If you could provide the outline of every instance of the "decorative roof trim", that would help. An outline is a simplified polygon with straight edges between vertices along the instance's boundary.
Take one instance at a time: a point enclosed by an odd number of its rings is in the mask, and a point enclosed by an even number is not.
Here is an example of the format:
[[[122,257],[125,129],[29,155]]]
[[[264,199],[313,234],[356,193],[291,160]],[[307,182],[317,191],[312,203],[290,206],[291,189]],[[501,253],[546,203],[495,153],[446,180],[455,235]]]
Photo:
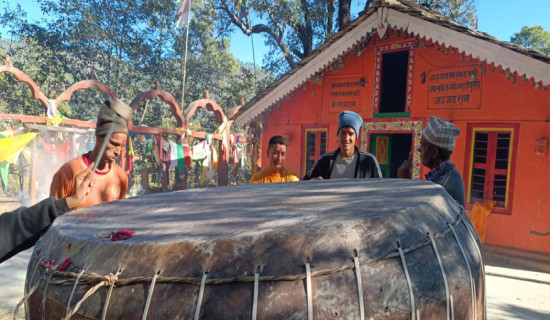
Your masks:
[[[533,77],[536,82],[541,81],[546,84],[550,84],[550,64],[544,62],[506,48],[492,42],[474,37],[427,21],[395,10],[390,10],[388,17],[388,23],[393,27],[406,29],[411,32],[434,42],[454,47],[475,59],[489,63],[494,63],[498,68],[499,64],[504,70],[508,69],[512,72],[517,72],[519,76],[525,75],[529,78]]]
[[[525,75],[528,79],[533,77],[536,82],[541,81],[545,84],[550,84],[550,64],[504,47],[496,43],[467,34],[461,32],[388,7],[379,7],[377,10],[351,30],[325,48],[320,47],[321,52],[303,65],[291,70],[285,79],[262,97],[243,108],[242,113],[236,116],[235,122],[239,127],[253,120],[278,102],[317,73],[321,71],[336,59],[349,51],[373,30],[385,32],[388,25],[396,29],[402,29],[436,43],[457,48],[460,52],[496,66],[502,66],[503,70],[508,69],[512,72],[518,72],[519,76]]]
[[[267,109],[281,100],[288,94],[308,80],[319,71],[321,71],[333,61],[351,49],[365,37],[371,30],[375,28],[380,18],[380,14],[374,13],[343,37],[336,41],[324,50],[317,56],[305,65],[297,72],[291,75],[279,85],[259,100],[255,102],[253,106],[242,112],[236,119],[236,125],[241,126],[248,122]],[[381,7],[378,12],[381,13]]]

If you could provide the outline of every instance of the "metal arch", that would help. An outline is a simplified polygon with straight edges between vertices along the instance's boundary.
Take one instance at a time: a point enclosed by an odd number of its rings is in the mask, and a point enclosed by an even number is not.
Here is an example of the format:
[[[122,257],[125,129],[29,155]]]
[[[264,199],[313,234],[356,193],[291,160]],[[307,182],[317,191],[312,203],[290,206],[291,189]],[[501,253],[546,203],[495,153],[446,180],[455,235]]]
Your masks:
[[[185,118],[183,116],[179,105],[171,94],[161,89],[158,83],[156,89],[151,90],[141,94],[135,98],[130,104],[130,106],[134,111],[134,112],[140,108],[140,105],[143,100],[153,100],[156,96],[162,101],[167,103],[170,107],[170,109],[177,122],[177,127],[183,127],[185,122]],[[133,124],[131,117],[128,121],[128,126],[130,131],[134,130],[133,129]]]
[[[114,91],[102,83],[94,79],[89,80],[84,80],[76,83],[72,85],[61,93],[61,94],[55,101],[55,106],[58,107],[61,102],[70,100],[73,93],[78,90],[85,90],[90,88],[93,86],[97,88],[101,92],[108,95],[112,98],[117,98],[117,97]]]
[[[41,90],[36,84],[29,76],[19,69],[14,67],[10,57],[7,54],[4,61],[4,64],[0,66],[0,74],[6,72],[13,74],[19,81],[27,84],[31,91],[33,99],[38,100],[44,105],[45,111],[47,111],[49,104],[48,99]]]

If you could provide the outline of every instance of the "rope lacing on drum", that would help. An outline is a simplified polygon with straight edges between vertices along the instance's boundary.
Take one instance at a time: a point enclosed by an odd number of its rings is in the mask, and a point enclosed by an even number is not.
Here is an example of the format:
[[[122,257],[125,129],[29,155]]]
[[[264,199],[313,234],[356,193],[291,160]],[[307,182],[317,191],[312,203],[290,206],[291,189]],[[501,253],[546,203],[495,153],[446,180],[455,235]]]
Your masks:
[[[104,305],[101,319],[104,320],[106,319],[107,312],[109,304],[113,289],[115,284],[118,279],[118,276],[122,273],[122,269],[119,269],[115,275],[109,273],[110,279],[109,283],[110,281],[109,289]]]
[[[475,304],[476,290],[474,280],[472,274],[471,268],[467,257],[462,245],[454,228],[452,225],[448,224],[458,245],[466,264],[469,276],[471,289],[471,299],[473,315],[473,320],[477,320],[476,309]]]
[[[110,274],[104,277],[104,285],[107,286],[113,286],[118,280],[118,274],[119,273],[115,274],[110,273]]]
[[[101,287],[106,286],[111,287],[116,283],[117,286],[121,286],[130,285],[138,283],[151,283],[154,277],[156,277],[156,283],[163,283],[184,284],[199,285],[204,288],[205,285],[209,285],[226,284],[236,282],[253,283],[256,281],[262,282],[281,281],[294,281],[307,279],[308,275],[305,273],[294,275],[272,276],[257,276],[259,275],[224,278],[208,278],[203,275],[201,278],[191,277],[163,277],[156,275],[152,277],[141,277],[119,278],[118,274],[101,275],[91,272],[84,272],[79,280],[80,284],[95,285],[88,291],[65,319],[68,320],[78,309],[84,301]],[[367,259],[359,261],[359,266],[363,266],[384,260],[399,257],[431,244],[430,238],[428,237],[421,242],[413,245],[407,248],[392,252],[381,257]],[[59,271],[54,268],[45,268],[47,273],[51,273],[52,276],[67,278],[62,280],[53,280],[48,283],[51,285],[71,285],[75,283],[78,273],[73,272]],[[355,261],[338,267],[311,271],[309,275],[311,278],[339,273],[348,270],[352,270],[358,267]],[[448,227],[442,231],[433,235],[434,240],[444,237],[451,232],[451,226],[457,226],[463,219],[464,211],[462,211],[454,222],[448,223]],[[41,278],[22,300],[18,306],[28,299],[36,289]],[[44,265],[43,261],[39,260],[39,264]],[[200,302],[198,301],[198,310],[200,310]],[[17,308],[13,315],[16,316]]]
[[[451,318],[452,308],[453,310],[452,301],[452,297],[450,294],[447,278],[445,270],[436,244],[435,241],[434,237],[428,232],[428,236],[430,240],[432,246],[438,262],[444,283],[446,298],[446,310],[447,320],[454,320],[454,317]]]

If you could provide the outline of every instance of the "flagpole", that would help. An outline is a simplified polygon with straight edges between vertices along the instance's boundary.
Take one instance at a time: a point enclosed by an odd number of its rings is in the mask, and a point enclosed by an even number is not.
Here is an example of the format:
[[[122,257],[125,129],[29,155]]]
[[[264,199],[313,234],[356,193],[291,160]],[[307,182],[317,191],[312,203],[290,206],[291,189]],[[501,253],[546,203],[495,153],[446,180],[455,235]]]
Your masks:
[[[255,88],[255,94],[257,91],[257,79],[256,70],[255,55],[253,39],[253,35],[251,32],[251,36],[252,48],[253,56],[254,74],[255,80],[254,84]]]
[[[255,94],[257,91],[257,76],[255,59],[255,55],[253,37],[253,33],[250,34],[252,47],[253,58],[254,76],[255,82],[254,80]],[[244,18],[248,21],[249,26],[251,23],[251,19],[250,19],[247,17]]]
[[[182,75],[182,93],[181,106],[182,112],[184,109],[185,87],[186,73],[187,54],[188,48],[188,37],[190,25],[189,21],[190,19],[190,11],[187,18],[186,32],[185,47],[183,66]],[[189,2],[189,6],[191,5]]]

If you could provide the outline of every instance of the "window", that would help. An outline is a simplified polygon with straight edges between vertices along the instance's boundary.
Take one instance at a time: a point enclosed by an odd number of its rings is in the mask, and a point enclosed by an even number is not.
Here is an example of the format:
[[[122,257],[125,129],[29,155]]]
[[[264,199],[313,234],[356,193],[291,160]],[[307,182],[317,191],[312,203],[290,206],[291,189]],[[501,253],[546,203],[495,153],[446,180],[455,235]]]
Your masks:
[[[512,188],[513,184],[515,155],[518,125],[493,126],[473,127],[469,126],[470,146],[471,151],[468,163],[469,180],[467,186],[468,191],[467,196],[467,200],[468,204],[473,204],[487,199],[491,199],[497,202],[494,211],[502,213],[511,213]]]
[[[376,52],[375,86],[374,101],[374,113],[373,117],[377,118],[398,117],[409,117],[412,98],[412,82],[414,59],[414,43],[410,41],[399,43],[393,43],[377,47]]]
[[[305,137],[304,160],[303,171],[302,175],[303,175],[312,169],[317,160],[327,151],[327,128],[306,128],[304,136]]]

